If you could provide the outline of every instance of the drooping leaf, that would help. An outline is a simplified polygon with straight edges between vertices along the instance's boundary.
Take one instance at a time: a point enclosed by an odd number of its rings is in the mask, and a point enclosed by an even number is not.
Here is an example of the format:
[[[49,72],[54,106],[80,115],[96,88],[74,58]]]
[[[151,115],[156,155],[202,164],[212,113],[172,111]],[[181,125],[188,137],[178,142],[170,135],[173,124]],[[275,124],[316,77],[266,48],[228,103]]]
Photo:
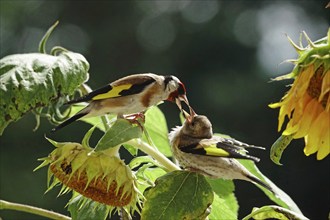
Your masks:
[[[95,148],[95,151],[100,151],[108,149],[117,146],[135,138],[140,138],[142,135],[142,129],[140,126],[134,125],[127,120],[125,119],[117,119],[111,127],[106,132],[101,138],[98,142]]]
[[[273,162],[278,165],[282,165],[280,162],[280,161],[282,154],[286,148],[290,143],[293,138],[293,135],[287,135],[289,136],[281,135],[274,143],[271,148],[270,153],[270,157]]]
[[[73,199],[69,202],[68,209],[71,215],[72,220],[89,220],[91,219],[104,220],[107,218],[109,211],[106,205],[101,204],[89,199],[82,199],[82,196],[77,196],[77,197]]]
[[[64,51],[57,56],[53,56],[45,54],[32,53],[28,54],[18,54],[6,56],[0,60],[0,135],[8,125],[8,124],[21,118],[25,113],[38,108],[48,106],[56,102],[61,97],[65,95],[70,95],[84,82],[88,79],[88,73],[89,65],[86,59],[80,54],[68,51]]]
[[[137,156],[138,152],[138,148],[135,147],[131,145],[127,144],[123,144],[124,148],[133,156]]]
[[[155,183],[156,179],[166,174],[167,172],[162,169],[158,167],[152,167],[153,165],[149,163],[148,163],[141,166],[136,173],[136,177],[138,178],[138,188],[141,193],[143,193],[147,188],[155,186],[154,185],[154,181]]]
[[[40,116],[42,112],[42,107],[49,105],[53,106],[48,113],[51,113],[53,117],[57,111],[57,107],[56,102],[61,103],[61,96],[74,93],[75,89],[88,79],[88,73],[89,65],[85,58],[81,55],[76,53],[70,52],[64,48],[56,46],[51,50],[55,53],[46,56],[46,43],[52,32],[59,23],[57,20],[48,30],[43,37],[39,44],[39,53],[25,54],[17,54],[8,56],[0,60],[0,113],[0,136],[11,121],[17,120],[29,111],[34,110],[37,122],[36,129],[39,125],[40,121]]]
[[[261,186],[257,185],[269,198],[277,204],[283,207],[291,210],[297,213],[302,214],[300,210],[293,200],[282,190],[278,187],[269,179],[264,175],[261,172],[257,167],[253,161],[243,160],[239,160],[239,162],[245,166],[248,170],[264,182],[268,184],[273,190],[276,194],[277,195],[275,195],[268,190],[264,188]]]
[[[153,186],[156,179],[166,174],[166,172],[164,168],[159,168],[163,166],[160,164],[150,156],[140,156],[134,158],[130,161],[129,166],[132,170],[137,169],[136,173],[135,174],[139,181],[138,188],[140,192],[144,192],[145,189],[150,186]]]
[[[216,179],[207,179],[207,180],[210,184],[215,194],[214,200],[212,204],[211,213],[209,216],[209,220],[221,220],[234,219],[238,219],[238,210],[239,206],[236,198],[234,193],[235,187],[234,183],[230,180]]]
[[[162,176],[166,174],[166,171],[163,171],[165,170],[158,167],[154,168],[150,167],[143,170],[143,175],[147,178],[152,182],[153,182],[157,181],[155,180]]]
[[[92,135],[96,127],[95,126],[91,128],[90,128],[86,134],[85,134],[83,139],[82,142],[82,146],[86,148],[90,148],[89,142],[90,138]]]
[[[144,126],[148,135],[149,135],[152,141],[161,153],[168,157],[172,155],[168,139],[168,129],[166,119],[164,115],[160,109],[156,106],[154,106],[149,109],[148,110],[145,115],[146,120]],[[147,142],[148,142],[148,140],[144,134],[143,140]]]
[[[253,209],[252,213],[245,217],[243,220],[256,219],[260,220],[271,219],[291,220],[308,220],[308,218],[307,218],[301,214],[297,213],[294,212],[285,208],[277,206],[264,206],[260,208],[253,208]]]
[[[157,179],[155,187],[149,189],[145,191],[146,201],[141,215],[141,219],[150,219],[159,220],[164,219],[168,220],[187,219],[203,219],[208,215],[209,207],[212,203],[214,197],[212,188],[206,180],[204,176],[193,172],[181,171],[173,171]]]
[[[139,156],[134,158],[130,161],[129,166],[132,169],[134,169],[140,166],[141,164],[146,163],[150,163],[157,166],[160,166],[160,164],[150,156]]]

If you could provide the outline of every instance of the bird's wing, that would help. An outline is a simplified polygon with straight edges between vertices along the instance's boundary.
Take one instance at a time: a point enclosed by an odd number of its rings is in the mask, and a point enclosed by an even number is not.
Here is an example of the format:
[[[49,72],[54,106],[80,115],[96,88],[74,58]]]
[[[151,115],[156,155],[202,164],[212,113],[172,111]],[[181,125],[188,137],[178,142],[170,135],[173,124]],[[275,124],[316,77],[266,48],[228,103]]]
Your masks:
[[[68,102],[65,104],[72,104],[82,102],[86,102],[96,100],[108,99],[137,94],[142,92],[146,87],[154,82],[155,82],[155,78],[147,74],[136,74],[134,75],[128,76],[120,79],[112,83],[100,88],[93,91],[86,95]]]
[[[245,159],[252,160],[258,163],[259,159],[259,158],[245,154],[246,150],[242,147],[236,145],[229,141],[225,138],[212,138],[210,139],[204,139],[197,143],[182,147],[180,147],[180,150],[187,153],[197,154],[201,155],[217,157],[223,157],[232,158]]]
[[[233,146],[237,148],[244,149],[249,148],[253,148],[265,150],[265,148],[260,146],[250,145],[245,143],[232,138],[225,138],[218,136],[214,136],[215,139],[220,140],[218,141],[232,146]]]

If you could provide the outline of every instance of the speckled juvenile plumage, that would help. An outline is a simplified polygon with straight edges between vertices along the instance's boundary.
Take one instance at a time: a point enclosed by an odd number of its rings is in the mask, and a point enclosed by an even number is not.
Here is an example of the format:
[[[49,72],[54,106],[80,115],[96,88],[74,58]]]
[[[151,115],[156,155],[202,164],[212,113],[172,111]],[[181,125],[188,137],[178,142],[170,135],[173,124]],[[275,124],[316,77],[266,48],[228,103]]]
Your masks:
[[[233,139],[214,136],[212,130],[212,125],[206,116],[196,115],[190,119],[184,122],[183,126],[174,128],[172,132],[169,135],[170,142],[173,154],[181,166],[189,170],[197,172],[212,178],[235,179],[239,179],[252,182],[253,183],[258,184],[272,191],[271,187],[260,180],[239,163],[235,158],[248,159],[248,160],[259,161],[259,159],[245,154],[247,152],[245,148],[254,146],[243,143]]]

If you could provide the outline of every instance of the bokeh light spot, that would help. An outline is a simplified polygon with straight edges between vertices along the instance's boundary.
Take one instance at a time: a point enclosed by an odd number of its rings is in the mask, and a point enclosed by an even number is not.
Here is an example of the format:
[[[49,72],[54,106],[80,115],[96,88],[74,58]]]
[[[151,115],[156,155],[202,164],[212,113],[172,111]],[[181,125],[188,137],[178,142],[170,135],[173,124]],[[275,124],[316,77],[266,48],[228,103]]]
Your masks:
[[[139,25],[137,29],[137,38],[139,42],[143,48],[150,52],[160,52],[164,51],[169,48],[175,39],[176,35],[176,31],[174,26],[172,22],[168,16],[162,15],[164,16],[157,16],[147,17],[142,20]]]
[[[183,18],[190,22],[195,23],[202,23],[210,21],[218,12],[220,6],[218,1],[191,1],[189,5],[188,5],[182,10],[182,14]]]

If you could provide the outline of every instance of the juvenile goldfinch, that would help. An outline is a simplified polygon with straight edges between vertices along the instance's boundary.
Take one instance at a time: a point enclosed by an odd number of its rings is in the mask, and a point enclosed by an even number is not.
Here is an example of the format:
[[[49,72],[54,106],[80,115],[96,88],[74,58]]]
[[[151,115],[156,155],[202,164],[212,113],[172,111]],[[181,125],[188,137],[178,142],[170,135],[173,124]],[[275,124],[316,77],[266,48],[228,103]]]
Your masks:
[[[83,102],[90,102],[87,106],[76,114],[56,127],[52,129],[52,133],[83,117],[88,117],[99,116],[107,114],[115,114],[119,117],[123,117],[124,115],[144,112],[147,108],[157,104],[164,100],[175,102],[181,110],[181,101],[183,101],[189,105],[186,95],[186,91],[184,85],[177,77],[169,75],[166,76],[158,75],[151,73],[144,73],[140,74],[134,74],[119,79],[101,88],[95,90],[86,95],[71,101],[65,104],[73,104]]]
[[[200,173],[204,175],[212,178],[235,179],[239,179],[251,182],[262,186],[273,192],[272,188],[255,176],[250,172],[234,158],[253,160],[253,161],[258,162],[259,158],[244,154],[247,152],[245,148],[262,148],[243,143],[234,139],[229,138],[225,138],[218,136],[214,136],[212,130],[212,124],[206,116],[200,115],[187,116],[187,119],[182,126],[174,128],[172,132],[170,132],[169,137],[171,147],[174,156],[182,167],[189,170]]]

